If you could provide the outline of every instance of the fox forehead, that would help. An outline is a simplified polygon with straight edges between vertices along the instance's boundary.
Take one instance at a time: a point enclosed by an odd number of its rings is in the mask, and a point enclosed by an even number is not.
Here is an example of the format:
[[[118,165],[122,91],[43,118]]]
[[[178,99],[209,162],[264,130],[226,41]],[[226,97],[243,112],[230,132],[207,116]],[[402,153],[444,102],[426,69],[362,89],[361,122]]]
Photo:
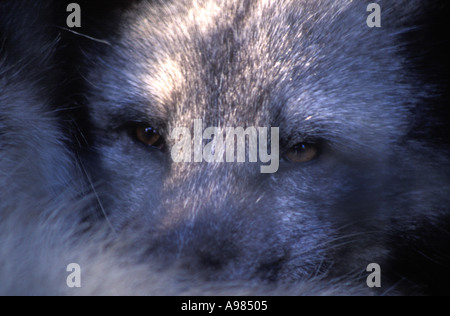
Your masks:
[[[279,76],[286,77],[289,71],[272,50],[269,34],[264,31],[251,35],[254,24],[251,17],[254,13],[248,11],[249,2],[229,1],[219,4],[215,1],[207,0],[203,1],[193,1],[191,5],[180,8],[174,5],[161,6],[159,15],[144,9],[139,21],[122,37],[140,44],[136,45],[131,43],[132,50],[140,52],[134,55],[129,48],[123,55],[140,59],[137,63],[139,75],[131,74],[130,80],[141,95],[149,95],[154,102],[151,106],[166,107],[181,107],[184,101],[188,101],[189,113],[203,112],[208,105],[208,112],[215,109],[211,105],[221,106],[223,111],[213,115],[224,115],[235,118],[246,113],[237,113],[235,108],[268,111],[267,104],[261,96],[267,97],[274,90],[269,87],[271,82],[281,82]],[[262,10],[271,4],[279,1],[256,1],[257,11]],[[156,20],[149,20],[147,16],[157,16]],[[242,27],[235,27],[238,19]],[[147,48],[143,51],[142,40]],[[247,16],[244,23],[243,15]],[[173,100],[176,94],[178,100]],[[146,8],[151,11],[155,8]]]
[[[184,6],[174,2],[157,8],[144,6],[137,22],[122,35],[122,41],[131,45],[121,45],[120,58],[134,61],[134,71],[125,70],[135,95],[149,97],[148,105],[160,113],[179,113],[184,120],[213,117],[215,126],[225,122],[250,122],[265,127],[272,117],[294,118],[298,122],[318,123],[322,126],[327,122],[348,122],[351,128],[344,129],[341,134],[349,134],[349,130],[356,131],[369,125],[387,138],[397,138],[399,131],[389,126],[389,116],[398,116],[403,124],[401,99],[395,100],[398,94],[389,82],[397,82],[396,72],[401,65],[396,61],[390,48],[375,51],[365,43],[366,36],[379,36],[374,32],[370,33],[356,24],[353,8],[348,14],[343,12],[353,2],[344,0],[338,1],[338,5],[321,3],[327,10],[319,10],[315,2],[306,0],[296,3],[280,0],[240,1],[228,1],[221,3],[210,0],[195,0]],[[333,21],[351,23],[344,26],[350,29],[356,28],[357,32],[345,42],[329,34],[333,29]],[[383,81],[377,80],[382,68],[390,75]],[[310,13],[303,14],[302,7],[312,8]],[[375,66],[366,61],[379,59]],[[373,102],[374,93],[380,94],[376,98],[379,102]],[[386,117],[378,118],[379,113],[386,113]],[[191,120],[184,125],[190,126]],[[360,113],[367,113],[366,118]]]
[[[149,72],[145,71],[139,75],[139,81],[142,82],[143,89],[147,90],[157,104],[170,104],[174,92],[182,90],[185,80],[180,63],[177,60],[167,57],[157,61],[152,66],[153,71]]]

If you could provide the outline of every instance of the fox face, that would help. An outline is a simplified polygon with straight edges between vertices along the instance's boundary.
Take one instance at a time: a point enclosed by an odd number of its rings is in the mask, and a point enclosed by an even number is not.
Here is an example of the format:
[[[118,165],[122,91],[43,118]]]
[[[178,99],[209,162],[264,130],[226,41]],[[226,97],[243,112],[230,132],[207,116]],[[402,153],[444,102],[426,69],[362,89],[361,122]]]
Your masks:
[[[368,263],[383,260],[384,246],[376,235],[391,223],[389,216],[395,216],[391,192],[398,181],[403,159],[412,154],[401,144],[411,126],[411,109],[416,101],[413,92],[416,82],[408,79],[394,34],[403,28],[393,12],[386,11],[384,30],[374,30],[366,26],[365,6],[348,1],[329,2],[253,1],[218,3],[214,1],[190,1],[184,4],[140,5],[124,17],[124,27],[103,46],[104,54],[89,57],[88,79],[91,92],[88,101],[93,124],[97,130],[95,139],[105,177],[109,216],[117,231],[130,225],[146,232],[139,240],[152,256],[161,256],[166,263],[180,257],[192,269],[205,272],[208,278],[259,278],[275,280],[291,280],[327,272],[333,264],[336,270],[364,269]],[[224,162],[197,160],[189,151],[188,162],[174,162],[171,154],[178,140],[173,134],[174,129],[182,127],[193,134],[195,120],[202,120],[201,128],[252,127],[278,128],[279,169],[273,174],[260,174],[261,162]],[[197,146],[187,139],[188,149]],[[208,145],[208,141],[202,138],[200,145]],[[244,145],[248,153],[250,145],[248,140]]]

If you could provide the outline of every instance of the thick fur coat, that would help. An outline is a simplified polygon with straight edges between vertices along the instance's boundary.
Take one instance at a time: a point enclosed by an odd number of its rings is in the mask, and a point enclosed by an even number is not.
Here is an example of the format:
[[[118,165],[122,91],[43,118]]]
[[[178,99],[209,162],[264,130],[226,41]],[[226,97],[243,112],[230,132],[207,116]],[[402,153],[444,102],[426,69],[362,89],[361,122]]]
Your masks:
[[[445,4],[440,1],[380,1],[382,28],[367,27],[367,1],[208,0],[81,2],[82,29],[65,27],[66,3],[47,1],[2,1],[0,11],[0,294],[108,295],[113,294],[254,294],[309,295],[324,294],[448,294],[450,229],[448,140],[441,135],[448,130],[448,39],[438,33]],[[204,127],[253,126],[280,127],[280,168],[275,174],[260,174],[260,163],[174,163],[169,152],[176,145],[170,131],[179,126],[191,127],[195,119],[202,119]],[[373,290],[366,286],[366,266],[377,262],[382,268],[382,288]],[[67,288],[67,264],[78,263],[82,268],[82,288]],[[156,131],[162,146],[143,145],[140,129]],[[313,159],[293,161],[305,154],[297,148],[309,148]]]

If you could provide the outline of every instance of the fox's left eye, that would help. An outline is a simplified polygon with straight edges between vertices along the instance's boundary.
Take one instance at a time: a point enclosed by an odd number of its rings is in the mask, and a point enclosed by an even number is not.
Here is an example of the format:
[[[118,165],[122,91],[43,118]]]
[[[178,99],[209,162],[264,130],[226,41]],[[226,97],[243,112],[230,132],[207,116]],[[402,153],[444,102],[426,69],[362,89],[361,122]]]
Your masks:
[[[159,134],[157,130],[151,127],[145,126],[138,126],[136,129],[136,135],[137,139],[145,145],[162,150],[164,148],[165,142],[163,137]]]
[[[300,143],[290,148],[286,154],[285,153],[285,157],[289,162],[296,163],[305,163],[310,161],[316,158],[319,154],[319,147],[317,144],[307,143]]]

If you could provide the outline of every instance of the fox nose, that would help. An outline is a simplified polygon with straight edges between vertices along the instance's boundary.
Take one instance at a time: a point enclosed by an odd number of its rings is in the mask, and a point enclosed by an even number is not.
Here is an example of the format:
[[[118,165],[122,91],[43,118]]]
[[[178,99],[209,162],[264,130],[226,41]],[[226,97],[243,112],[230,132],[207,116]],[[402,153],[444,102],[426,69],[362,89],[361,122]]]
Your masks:
[[[209,271],[216,271],[224,269],[230,261],[232,261],[239,256],[239,249],[233,237],[238,233],[235,231],[236,227],[232,227],[223,220],[213,216],[200,216],[192,226],[185,229],[185,234],[178,250],[178,254],[192,262],[196,263],[199,268],[207,269]]]
[[[230,262],[237,259],[240,255],[238,224],[227,219],[226,216],[219,216],[216,210],[202,209],[195,218],[173,218],[165,222],[162,229],[158,232],[157,237],[152,239],[153,248],[163,261],[169,264],[175,261],[181,263],[187,270],[191,270],[196,273],[200,272],[204,275],[212,274],[216,275],[218,271],[224,270]]]
[[[243,278],[258,272],[257,258],[263,263],[284,255],[280,252],[266,249],[276,242],[271,223],[275,223],[273,209],[264,206],[264,202],[271,198],[269,192],[259,190],[263,175],[259,173],[258,165],[250,164],[235,165],[231,164],[199,164],[188,166],[184,165],[174,166],[162,192],[164,197],[157,211],[159,217],[156,224],[150,224],[155,229],[150,240],[152,255],[156,254],[163,259],[164,264],[181,263],[190,271],[212,278],[232,278],[239,270]]]
[[[281,244],[277,234],[273,233],[274,220],[262,220],[262,218],[268,219],[263,210],[258,214],[256,208],[240,208],[234,203],[229,202],[220,210],[203,207],[194,218],[182,218],[172,219],[159,233],[157,237],[151,241],[153,245],[152,257],[156,252],[166,268],[174,264],[189,274],[193,274],[200,278],[213,281],[218,280],[226,281],[237,280],[244,280],[255,277],[267,280],[274,280],[283,267],[283,262],[289,255],[289,250],[282,247],[274,247],[274,245]]]

